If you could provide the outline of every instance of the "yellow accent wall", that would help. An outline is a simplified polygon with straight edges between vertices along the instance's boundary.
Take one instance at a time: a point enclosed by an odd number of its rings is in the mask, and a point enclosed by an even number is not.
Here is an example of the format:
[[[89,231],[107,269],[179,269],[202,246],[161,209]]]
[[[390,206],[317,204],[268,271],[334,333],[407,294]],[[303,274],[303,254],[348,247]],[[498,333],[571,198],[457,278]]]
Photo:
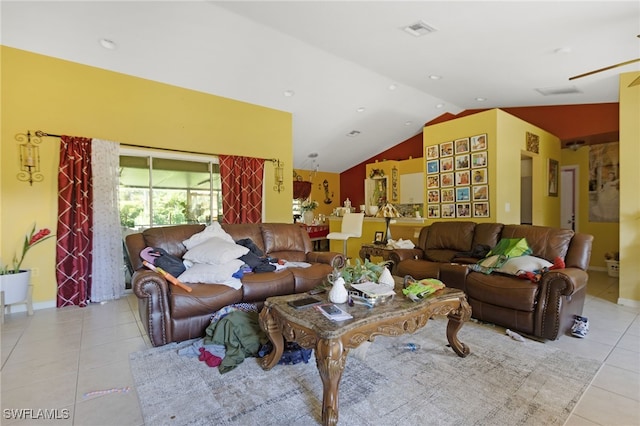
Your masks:
[[[315,200],[320,204],[314,212],[315,216],[322,214],[328,216],[332,213],[334,208],[341,206],[340,189],[340,175],[337,173],[324,172],[300,169],[294,169],[304,180],[312,182],[310,199]],[[327,182],[327,187],[328,195],[325,191],[324,184],[325,179]],[[357,210],[360,206],[354,206]]]
[[[45,181],[31,185],[16,179],[18,171],[18,142],[14,139],[17,133],[40,130],[50,133],[99,138],[123,143],[217,154],[225,154],[267,158],[279,157],[284,163],[284,176],[292,176],[292,115],[288,113],[105,70],[11,48],[0,45],[1,73],[1,119],[0,226],[1,236],[0,257],[3,264],[8,264],[34,222],[40,227],[49,227],[55,232],[57,216],[57,174],[59,142],[58,138],[43,138],[40,148],[41,168]],[[55,269],[55,243],[53,239],[34,247],[23,264],[24,268],[38,268],[31,281],[34,286],[34,302],[50,301],[56,298]],[[265,164],[265,222],[292,222],[291,208],[292,188],[288,180],[282,193],[273,190],[274,174],[272,162]]]
[[[488,177],[490,208],[490,218],[433,219],[428,223],[439,220],[471,220],[479,222],[498,222],[508,224],[520,223],[520,179],[521,155],[531,156],[533,163],[533,213],[532,217],[534,225],[559,226],[559,212],[560,206],[559,197],[551,197],[547,195],[548,158],[552,158],[560,161],[560,143],[559,138],[541,129],[499,109],[494,109],[425,127],[423,132],[424,148],[457,139],[487,133],[488,147]],[[539,153],[532,153],[526,151],[526,131],[539,135]],[[426,161],[423,169],[426,175]]]
[[[620,79],[620,199],[620,262],[619,285],[619,303],[640,305],[640,198],[639,194],[640,182],[640,169],[638,165],[640,158],[640,85],[629,87],[630,83],[640,76],[640,72],[621,74]]]

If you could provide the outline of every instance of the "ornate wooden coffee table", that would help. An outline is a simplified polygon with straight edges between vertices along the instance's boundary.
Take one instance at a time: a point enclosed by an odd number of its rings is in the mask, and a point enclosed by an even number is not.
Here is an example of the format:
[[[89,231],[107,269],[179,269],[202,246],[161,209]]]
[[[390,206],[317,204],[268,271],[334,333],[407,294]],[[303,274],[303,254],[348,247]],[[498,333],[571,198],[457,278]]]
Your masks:
[[[263,369],[268,370],[275,366],[283,354],[284,340],[297,343],[304,348],[314,348],[317,366],[323,383],[323,398],[322,421],[323,425],[335,425],[338,421],[338,388],[349,350],[357,347],[365,341],[372,341],[376,335],[397,336],[407,333],[412,333],[425,326],[430,318],[435,315],[447,315],[449,319],[446,332],[448,341],[454,351],[461,357],[467,356],[470,352],[469,348],[457,338],[458,331],[471,315],[471,308],[464,293],[458,289],[445,288],[419,302],[412,302],[401,293],[401,279],[396,279],[396,297],[391,301],[370,309],[361,305],[350,307],[345,304],[340,306],[352,315],[353,319],[335,323],[313,308],[297,310],[289,306],[287,302],[309,296],[304,294],[271,297],[267,299],[259,317],[261,326],[273,344],[274,350],[260,361]]]

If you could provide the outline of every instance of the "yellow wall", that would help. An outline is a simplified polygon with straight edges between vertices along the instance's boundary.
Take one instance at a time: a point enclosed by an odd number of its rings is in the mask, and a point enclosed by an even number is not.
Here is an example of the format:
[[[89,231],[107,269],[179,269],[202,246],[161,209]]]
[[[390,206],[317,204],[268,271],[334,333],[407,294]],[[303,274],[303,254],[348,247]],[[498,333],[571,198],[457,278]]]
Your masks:
[[[558,138],[547,132],[499,109],[494,109],[425,127],[423,134],[425,147],[457,139],[486,133],[488,141],[488,158],[490,218],[466,218],[450,220],[471,220],[479,222],[499,222],[507,224],[520,223],[520,162],[521,154],[526,151],[526,131],[533,133],[540,137],[540,145],[539,154],[527,153],[533,160],[533,198],[534,202],[533,221],[535,225],[557,226],[559,222],[559,197],[548,197],[546,191],[547,161],[549,157],[560,160],[560,142]]]
[[[40,145],[41,166],[45,181],[31,185],[16,179],[18,171],[18,143],[14,138],[17,133],[40,130],[50,133],[100,138],[124,143],[218,154],[228,154],[267,158],[279,157],[284,163],[284,176],[292,176],[292,114],[241,102],[14,49],[0,45],[1,65],[1,162],[2,166],[0,186],[2,199],[0,209],[2,243],[0,247],[0,256],[4,264],[10,263],[24,236],[36,221],[39,227],[50,227],[55,233],[57,212],[57,174],[59,139],[45,137]],[[34,286],[34,302],[55,300],[55,244],[51,239],[34,248],[22,266],[26,268],[38,268],[38,274],[31,279]],[[273,165],[267,161],[265,189],[265,222],[291,222],[292,185],[287,181],[282,193],[273,192]]]
[[[640,168],[637,164],[640,160],[640,85],[628,87],[633,80],[640,77],[640,72],[622,74],[620,80],[620,201],[620,264],[619,287],[619,303],[640,305],[640,231],[640,198],[639,194],[640,182]]]
[[[324,172],[300,169],[295,169],[296,173],[302,176],[303,180],[312,182],[312,186],[311,193],[309,198],[318,202],[319,206],[314,212],[315,217],[321,214],[329,216],[336,207],[342,206],[340,195],[340,175],[336,173]],[[324,184],[325,179],[327,182],[327,187],[328,195],[325,191]],[[358,210],[360,206],[353,206]]]

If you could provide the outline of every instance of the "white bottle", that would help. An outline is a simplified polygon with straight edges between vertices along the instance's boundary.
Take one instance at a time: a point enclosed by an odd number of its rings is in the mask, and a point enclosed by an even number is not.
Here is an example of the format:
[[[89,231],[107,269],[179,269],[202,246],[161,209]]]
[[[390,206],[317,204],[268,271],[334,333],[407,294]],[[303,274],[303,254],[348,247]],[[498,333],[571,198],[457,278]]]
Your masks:
[[[344,202],[344,206],[346,210],[347,208],[350,213],[351,209],[351,202],[349,198],[347,198]]]
[[[328,295],[328,299],[333,303],[339,304],[347,302],[348,298],[348,292],[345,286],[344,278],[338,277],[333,283],[332,287]]]

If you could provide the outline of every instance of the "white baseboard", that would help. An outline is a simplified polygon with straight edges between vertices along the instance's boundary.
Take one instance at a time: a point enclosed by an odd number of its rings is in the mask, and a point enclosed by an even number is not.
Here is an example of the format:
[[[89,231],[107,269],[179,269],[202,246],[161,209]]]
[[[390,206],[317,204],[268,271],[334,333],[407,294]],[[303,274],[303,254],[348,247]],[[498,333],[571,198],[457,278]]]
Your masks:
[[[600,271],[607,272],[607,267],[595,266],[589,266],[587,270],[590,271],[588,270],[596,271]]]
[[[640,301],[631,299],[619,298],[618,297],[617,304],[629,307],[636,308],[640,308]]]
[[[43,309],[54,308],[56,307],[56,301],[54,300],[49,301],[33,303],[33,307],[34,311]],[[10,308],[12,313],[25,312],[27,311],[27,305],[23,303],[24,304],[20,304],[8,305],[4,308]]]

